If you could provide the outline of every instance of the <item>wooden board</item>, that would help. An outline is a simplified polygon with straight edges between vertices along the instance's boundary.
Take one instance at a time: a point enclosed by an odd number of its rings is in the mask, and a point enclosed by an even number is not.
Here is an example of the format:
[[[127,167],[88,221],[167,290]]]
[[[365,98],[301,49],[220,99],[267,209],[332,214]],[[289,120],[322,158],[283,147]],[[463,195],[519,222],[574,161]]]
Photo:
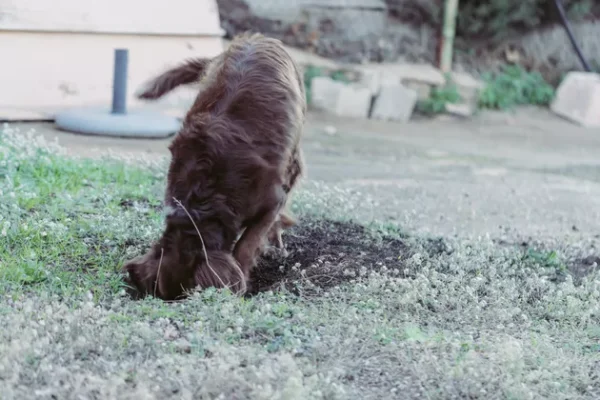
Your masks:
[[[221,28],[216,0],[95,0],[0,0],[0,30],[19,31],[79,32],[96,33],[128,34],[211,35],[224,36]]]
[[[0,80],[0,120],[28,120],[51,119],[59,111],[73,107],[102,106],[111,107],[114,48],[129,48],[129,60],[127,101],[130,109],[159,106],[179,115],[183,114],[192,102],[197,92],[194,88],[180,88],[157,103],[146,104],[135,99],[135,92],[150,78],[189,57],[214,57],[223,50],[222,38],[214,36],[163,36],[103,34],[19,32],[0,31],[0,52],[2,56]]]

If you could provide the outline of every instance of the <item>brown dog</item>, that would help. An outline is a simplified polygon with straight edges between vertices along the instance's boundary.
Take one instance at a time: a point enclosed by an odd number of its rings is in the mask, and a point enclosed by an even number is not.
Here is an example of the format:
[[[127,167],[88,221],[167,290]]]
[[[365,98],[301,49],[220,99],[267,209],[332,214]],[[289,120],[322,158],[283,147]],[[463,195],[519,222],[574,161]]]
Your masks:
[[[170,209],[162,237],[147,254],[126,264],[127,281],[142,295],[151,294],[166,300],[177,299],[190,289],[226,286],[239,293],[246,292],[249,275],[258,255],[263,251],[265,238],[281,244],[281,230],[294,222],[284,211],[291,191],[303,173],[304,165],[299,143],[306,113],[306,105],[303,79],[296,65],[279,41],[256,34],[236,37],[227,50],[212,60],[192,60],[168,71],[154,79],[139,97],[147,99],[158,98],[179,85],[202,80],[203,87],[185,118],[181,129],[169,147],[172,157],[167,179],[166,204]]]
[[[155,100],[170,92],[179,86],[194,83],[202,82],[211,63],[212,59],[202,58],[190,59],[178,66],[165,72],[151,81],[137,96],[139,99],[150,100]],[[287,203],[285,208],[280,212],[276,221],[273,225],[268,234],[268,242],[272,247],[281,251],[286,254],[282,238],[282,231],[295,225],[296,222],[287,209]],[[292,157],[292,162],[288,165],[284,187],[285,192],[288,196],[288,204],[291,190],[295,187],[299,180],[305,173],[306,168],[302,151],[300,147],[296,145]],[[303,80],[302,82],[302,90],[304,91]]]

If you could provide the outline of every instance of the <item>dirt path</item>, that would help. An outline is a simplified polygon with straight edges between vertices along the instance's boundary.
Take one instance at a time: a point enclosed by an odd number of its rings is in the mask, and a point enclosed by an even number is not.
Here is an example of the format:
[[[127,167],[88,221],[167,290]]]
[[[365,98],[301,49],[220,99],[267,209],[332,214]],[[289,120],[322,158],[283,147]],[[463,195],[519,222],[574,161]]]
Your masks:
[[[317,114],[311,115],[306,131],[305,148],[309,171],[308,187],[313,182],[325,182],[344,190],[357,213],[380,220],[391,220],[401,223],[407,230],[440,235],[474,236],[487,234],[507,240],[520,240],[529,236],[546,240],[586,240],[600,233],[600,131],[585,130],[537,109],[523,109],[513,113],[485,113],[469,121],[462,121],[443,117],[432,121],[419,121],[406,125],[369,121],[341,121]],[[22,131],[29,125],[48,138],[58,137],[59,142],[73,154],[96,155],[111,151],[122,153],[168,156],[168,140],[142,140],[89,137],[56,131],[51,124],[21,124]]]

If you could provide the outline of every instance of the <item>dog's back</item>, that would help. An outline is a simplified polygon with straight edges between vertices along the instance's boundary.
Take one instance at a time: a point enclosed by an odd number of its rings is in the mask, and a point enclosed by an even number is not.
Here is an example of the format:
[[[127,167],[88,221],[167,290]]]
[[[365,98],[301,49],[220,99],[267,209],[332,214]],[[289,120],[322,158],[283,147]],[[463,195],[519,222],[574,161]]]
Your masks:
[[[256,34],[238,37],[225,52],[211,61],[203,72],[202,87],[194,103],[185,118],[181,132],[175,137],[170,147],[173,157],[169,175],[166,202],[172,206],[172,196],[180,199],[185,203],[201,203],[215,211],[221,221],[231,221],[226,231],[236,232],[261,209],[265,187],[285,187],[289,184],[288,169],[297,152],[306,110],[303,81],[298,69],[280,41]]]
[[[236,38],[225,52],[215,59],[208,67],[202,80],[203,86],[187,117],[192,118],[199,113],[209,113],[211,119],[217,123],[222,119],[237,126],[245,134],[235,138],[259,145],[273,152],[282,152],[293,147],[288,141],[292,140],[296,145],[306,112],[306,106],[303,79],[296,65],[279,40],[268,38],[259,34],[246,35]]]

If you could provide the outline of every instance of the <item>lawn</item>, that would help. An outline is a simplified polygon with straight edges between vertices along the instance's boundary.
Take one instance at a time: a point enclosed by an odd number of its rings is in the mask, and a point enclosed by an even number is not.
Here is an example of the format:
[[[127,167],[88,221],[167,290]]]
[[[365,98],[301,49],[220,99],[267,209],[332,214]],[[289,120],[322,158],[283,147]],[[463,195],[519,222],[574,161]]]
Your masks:
[[[378,399],[600,399],[600,274],[592,269],[573,277],[568,261],[557,253],[498,244],[486,238],[475,241],[412,236],[393,224],[352,219],[356,199],[347,190],[308,181],[294,198],[293,208],[301,224],[283,236],[291,255],[286,259],[264,259],[254,274],[254,294],[243,299],[225,291],[205,290],[182,302],[167,304],[151,298],[136,302],[127,297],[118,271],[123,261],[144,251],[161,233],[165,160],[79,159],[65,156],[59,147],[5,126],[0,132],[0,399]]]

